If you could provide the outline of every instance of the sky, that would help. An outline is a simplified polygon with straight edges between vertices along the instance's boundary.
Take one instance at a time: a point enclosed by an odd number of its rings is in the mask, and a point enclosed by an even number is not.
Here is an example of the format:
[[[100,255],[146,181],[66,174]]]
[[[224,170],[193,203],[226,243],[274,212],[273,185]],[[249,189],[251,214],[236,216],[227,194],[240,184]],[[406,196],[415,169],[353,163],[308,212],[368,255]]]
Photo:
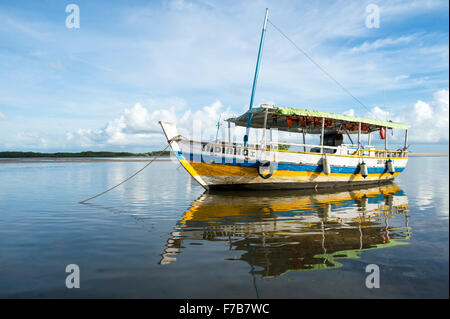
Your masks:
[[[269,19],[313,59],[366,106],[361,105],[306,58],[269,23],[267,29],[254,105],[265,103],[397,121],[411,125],[408,135],[412,151],[448,151],[449,79],[449,1],[429,0],[407,1],[217,1],[206,0],[140,1],[100,1],[0,0],[0,151],[37,151],[41,152],[99,150],[143,152],[162,149],[166,142],[157,121],[164,120],[176,123],[181,133],[189,135],[195,122],[202,125],[204,138],[214,138],[217,121],[245,112],[248,108],[265,8],[269,8]],[[65,7],[74,3],[79,9],[79,28],[70,28],[74,21]],[[378,26],[369,19],[375,5],[379,12]],[[400,143],[404,136],[396,131],[390,141]]]

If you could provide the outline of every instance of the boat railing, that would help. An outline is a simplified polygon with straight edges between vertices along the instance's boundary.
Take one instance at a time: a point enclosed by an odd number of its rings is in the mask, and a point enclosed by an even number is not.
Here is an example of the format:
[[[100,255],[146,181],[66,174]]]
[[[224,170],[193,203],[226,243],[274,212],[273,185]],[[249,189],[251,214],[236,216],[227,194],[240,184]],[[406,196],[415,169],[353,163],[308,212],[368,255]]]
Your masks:
[[[362,145],[344,144],[340,146],[333,146],[312,144],[308,144],[285,142],[269,142],[258,144],[248,144],[248,146],[244,146],[243,143],[236,142],[218,141],[207,142],[190,140],[190,142],[194,142],[203,144],[207,144],[211,146],[224,147],[224,146],[237,147],[245,149],[275,151],[279,151],[297,153],[309,153],[326,154],[345,155],[367,157],[407,157],[409,153],[405,150],[399,150],[395,151],[389,150],[376,150],[372,145]],[[304,151],[286,150],[280,149],[280,145],[300,147],[304,147]],[[346,152],[345,154],[340,154],[336,151],[344,148]],[[309,147],[309,151],[305,150]],[[331,150],[328,152],[325,150]]]
[[[257,144],[248,144],[248,146],[244,146],[243,142],[239,142],[219,141],[209,141],[211,142],[202,141],[190,140],[183,137],[179,140],[184,140],[193,143],[199,143],[205,145],[221,147],[227,146],[236,147],[252,150],[261,150],[265,149],[268,151],[272,150],[275,151],[283,151],[292,152],[289,150],[283,150],[279,148],[280,145],[304,147],[306,153],[306,148],[311,148],[320,149],[322,146],[314,144],[305,144],[285,142],[268,142]],[[339,147],[323,145],[323,150],[324,149],[338,150]],[[320,152],[313,152],[315,153],[321,153]],[[297,151],[291,151],[294,152],[299,152]]]
[[[383,157],[408,157],[408,152],[405,150],[399,150],[395,151],[389,150],[382,150],[370,149],[358,148],[355,150],[351,150],[353,151],[352,155],[359,156]]]
[[[268,142],[265,144],[274,146],[281,145],[296,146],[301,147],[316,148],[320,148],[322,147],[321,145],[311,144],[290,143],[287,142]],[[325,149],[329,149],[336,150],[340,148],[335,146],[330,146],[324,145],[323,148]]]
[[[264,149],[268,150],[272,150],[285,151],[290,152],[290,150],[283,150],[279,148],[280,145],[293,146],[308,148],[312,148],[319,149],[322,147],[321,145],[313,144],[305,144],[285,142],[269,142],[257,144],[248,144],[248,146],[244,146],[244,144],[239,142],[233,142],[231,143],[223,141],[219,141],[215,142],[200,142],[206,144],[213,146],[225,146],[229,145],[231,146],[249,149],[260,150]],[[336,150],[340,147],[331,146],[324,145],[322,149],[327,149]],[[316,153],[321,153],[319,152],[313,152]]]

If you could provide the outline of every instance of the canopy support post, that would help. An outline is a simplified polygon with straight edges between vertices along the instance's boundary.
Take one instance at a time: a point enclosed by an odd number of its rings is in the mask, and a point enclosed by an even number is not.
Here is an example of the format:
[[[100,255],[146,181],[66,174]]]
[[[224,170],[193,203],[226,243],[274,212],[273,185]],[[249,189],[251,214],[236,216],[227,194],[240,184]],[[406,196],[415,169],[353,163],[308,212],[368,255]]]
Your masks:
[[[325,121],[324,117],[322,117],[321,134],[321,153],[324,153],[324,127]]]
[[[230,145],[231,143],[231,124],[228,120],[228,141]]]
[[[387,152],[388,148],[388,140],[389,132],[389,128],[386,127],[386,131],[385,144],[385,149]]]
[[[305,153],[306,151],[306,145],[305,147],[306,141],[306,134],[303,128],[302,133],[303,137],[304,151]]]
[[[268,110],[266,107],[264,118],[263,136],[262,139],[263,148],[265,151],[266,147],[266,138],[267,122],[268,114]]]
[[[352,145],[354,144],[354,143],[348,131],[348,130],[345,129],[346,134],[348,137]]]
[[[272,133],[273,131],[271,127],[269,130],[270,136],[269,134],[270,146],[270,150],[274,149],[273,148],[272,142],[273,140],[273,133]]]
[[[369,130],[368,135],[368,145],[371,145],[371,133]]]
[[[265,32],[266,30],[267,23],[268,17],[268,8],[266,8],[264,23],[261,35],[260,43],[257,60],[254,77],[251,96],[249,107],[247,123],[246,129],[246,133],[244,137],[244,147],[248,147],[248,141],[252,115],[251,111],[253,106],[254,97],[256,86],[259,69],[260,62],[263,45]]]
[[[408,134],[408,130],[406,128],[405,133],[404,147],[404,151],[408,150],[407,149]]]
[[[361,148],[361,122],[358,122],[358,151],[359,153],[359,149]]]

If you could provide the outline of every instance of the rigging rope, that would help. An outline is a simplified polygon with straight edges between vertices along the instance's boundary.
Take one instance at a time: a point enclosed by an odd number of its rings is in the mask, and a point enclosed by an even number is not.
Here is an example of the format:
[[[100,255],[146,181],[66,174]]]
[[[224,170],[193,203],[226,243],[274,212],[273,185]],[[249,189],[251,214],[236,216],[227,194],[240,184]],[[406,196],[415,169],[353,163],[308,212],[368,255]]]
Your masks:
[[[299,51],[324,73],[340,87],[356,101],[361,105],[371,114],[377,118],[378,118],[375,114],[371,112],[369,108],[362,102],[357,98],[347,89],[338,81],[330,74],[325,70],[316,62],[303,50],[292,40],[276,26],[272,23],[270,19],[268,19],[268,22],[284,37]]]
[[[170,143],[160,152],[150,161],[146,165],[123,181],[116,185],[110,188],[105,191],[98,194],[89,198],[79,202],[81,204],[83,204],[90,200],[100,196],[108,192],[126,182],[135,176],[142,171],[147,167],[154,161],[163,154],[163,153],[170,145]]]

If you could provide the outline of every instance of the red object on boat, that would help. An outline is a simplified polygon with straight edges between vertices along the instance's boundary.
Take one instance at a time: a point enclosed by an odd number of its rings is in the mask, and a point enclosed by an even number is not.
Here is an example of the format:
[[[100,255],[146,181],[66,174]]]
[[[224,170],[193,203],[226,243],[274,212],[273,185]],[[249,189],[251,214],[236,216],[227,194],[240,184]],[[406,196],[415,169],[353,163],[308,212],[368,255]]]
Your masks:
[[[386,138],[387,128],[385,127],[381,127],[380,130],[380,135],[381,139],[385,139]]]
[[[291,117],[287,116],[286,119],[286,123],[288,127],[292,127],[292,121]]]

